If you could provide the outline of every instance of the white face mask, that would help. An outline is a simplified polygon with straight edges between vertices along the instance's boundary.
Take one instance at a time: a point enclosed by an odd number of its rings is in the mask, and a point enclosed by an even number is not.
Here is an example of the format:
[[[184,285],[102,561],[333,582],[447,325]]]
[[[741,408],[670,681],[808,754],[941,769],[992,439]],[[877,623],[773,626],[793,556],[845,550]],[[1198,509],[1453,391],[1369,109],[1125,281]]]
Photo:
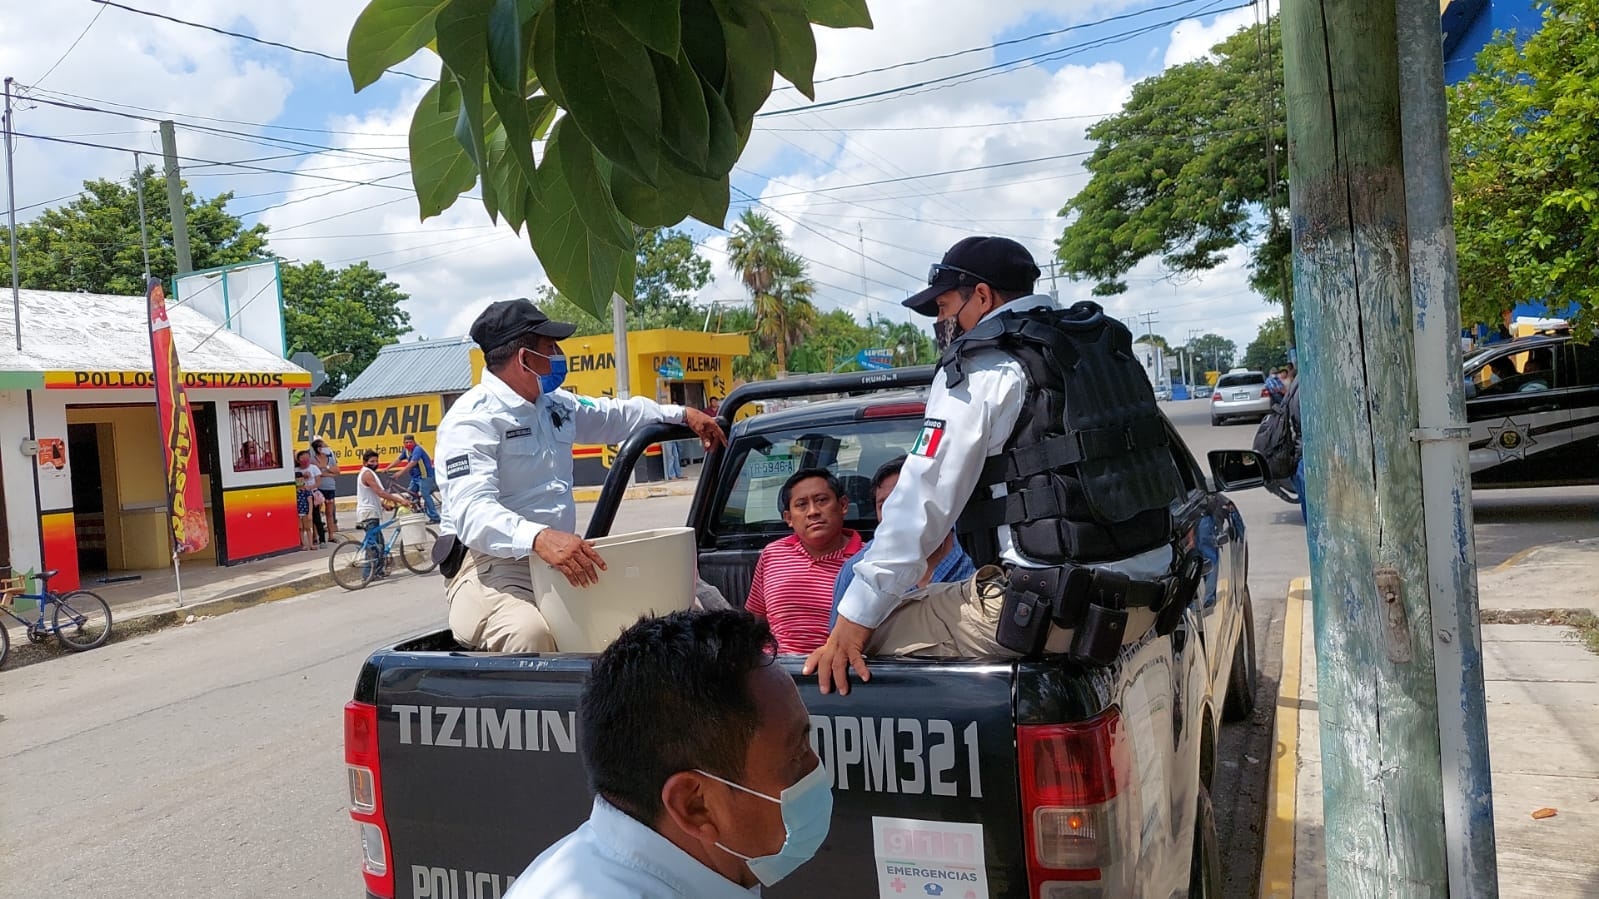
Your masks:
[[[815,768],[775,798],[702,770],[695,769],[700,773],[730,787],[780,805],[786,833],[785,841],[777,853],[755,857],[742,854],[717,841],[716,847],[746,862],[751,872],[764,886],[772,886],[813,858],[828,835],[833,804],[831,776],[819,761]]]

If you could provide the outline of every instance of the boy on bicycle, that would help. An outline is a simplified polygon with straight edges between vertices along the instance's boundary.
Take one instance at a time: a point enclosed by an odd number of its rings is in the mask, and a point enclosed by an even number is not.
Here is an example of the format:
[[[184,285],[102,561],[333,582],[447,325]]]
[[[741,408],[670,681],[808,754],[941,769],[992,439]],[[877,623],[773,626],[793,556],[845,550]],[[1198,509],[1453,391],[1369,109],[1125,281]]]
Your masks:
[[[391,508],[402,506],[411,507],[411,496],[392,493],[385,490],[378,475],[379,453],[369,449],[362,453],[362,468],[357,477],[356,508],[358,527],[365,531],[367,542],[377,541],[375,533],[381,523],[386,503],[392,503]]]

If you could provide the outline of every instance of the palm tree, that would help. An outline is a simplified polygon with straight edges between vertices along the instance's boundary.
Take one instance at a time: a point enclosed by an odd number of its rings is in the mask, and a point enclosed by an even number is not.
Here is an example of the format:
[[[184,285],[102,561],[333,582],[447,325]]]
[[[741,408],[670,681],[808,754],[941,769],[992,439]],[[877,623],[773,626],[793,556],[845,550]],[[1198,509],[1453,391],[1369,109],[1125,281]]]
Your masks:
[[[805,260],[785,248],[781,231],[768,216],[751,209],[744,212],[732,230],[728,246],[730,263],[751,295],[756,319],[754,333],[759,342],[774,349],[777,371],[787,371],[789,349],[809,334],[814,327],[816,315],[812,300],[816,286],[807,276]]]

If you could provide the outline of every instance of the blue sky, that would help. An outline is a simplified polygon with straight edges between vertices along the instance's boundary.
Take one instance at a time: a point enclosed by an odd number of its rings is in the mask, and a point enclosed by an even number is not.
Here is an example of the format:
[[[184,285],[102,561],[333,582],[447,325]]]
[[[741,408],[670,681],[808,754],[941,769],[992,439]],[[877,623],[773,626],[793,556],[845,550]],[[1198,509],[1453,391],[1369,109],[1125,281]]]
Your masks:
[[[820,103],[943,77],[1053,51],[1060,57],[1022,63],[995,75],[934,85],[874,102],[762,117],[735,175],[735,209],[757,204],[775,218],[811,265],[819,306],[909,319],[898,303],[952,242],[970,233],[1001,233],[1023,241],[1043,263],[1060,231],[1059,209],[1087,179],[1075,158],[992,168],[981,167],[1092,150],[1083,132],[1095,117],[1117,110],[1135,81],[1198,55],[1258,14],[1235,0],[1012,0],[987,5],[947,0],[877,0],[874,30],[819,30],[818,80],[970,49],[974,52],[818,85]],[[230,210],[269,225],[271,246],[287,258],[345,264],[363,259],[389,273],[412,296],[407,305],[418,333],[431,337],[458,336],[491,299],[531,294],[545,279],[525,240],[489,222],[480,204],[464,199],[437,219],[419,222],[404,159],[406,125],[425,83],[391,74],[355,95],[342,65],[81,0],[0,0],[0,71],[22,84],[17,122],[23,133],[103,145],[104,149],[22,138],[17,157],[17,201],[27,219],[45,202],[76,192],[84,179],[126,177],[132,170],[131,148],[158,153],[154,124],[127,115],[176,118],[179,146],[189,182],[198,195],[235,192]],[[1130,292],[1105,304],[1123,318],[1153,310],[1156,330],[1179,344],[1191,330],[1220,332],[1243,348],[1274,309],[1248,290],[1242,253],[1204,277],[1175,279],[1150,262],[1129,275]],[[128,0],[126,5],[337,56],[363,1],[284,0],[271,4],[218,0]],[[724,265],[725,232],[688,222],[718,274],[701,298],[736,299],[741,290]],[[793,108],[805,99],[781,83],[763,113]],[[436,73],[437,62],[425,51],[402,67],[422,76]],[[1062,299],[1086,296],[1091,285],[1061,282]],[[63,101],[124,114],[63,109]],[[1067,28],[1075,29],[1031,41],[1018,39]],[[978,169],[923,179],[927,173]]]

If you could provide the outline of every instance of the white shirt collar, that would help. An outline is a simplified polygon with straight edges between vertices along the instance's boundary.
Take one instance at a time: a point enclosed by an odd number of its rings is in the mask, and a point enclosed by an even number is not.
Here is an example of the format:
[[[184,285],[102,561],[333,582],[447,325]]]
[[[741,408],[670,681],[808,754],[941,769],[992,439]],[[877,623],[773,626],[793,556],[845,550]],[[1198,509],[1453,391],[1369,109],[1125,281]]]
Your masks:
[[[744,888],[702,864],[662,835],[596,795],[589,820],[597,840],[622,864],[651,874],[670,884],[679,896],[709,899],[759,899],[760,887]]]
[[[509,407],[530,406],[535,405],[527,400],[496,375],[485,368],[481,377],[481,384],[490,394],[498,398]]]
[[[1050,296],[1043,294],[1034,294],[1014,299],[993,310],[984,316],[980,321],[984,321],[1004,312],[1018,312],[1041,308],[1054,308],[1056,303]]]

